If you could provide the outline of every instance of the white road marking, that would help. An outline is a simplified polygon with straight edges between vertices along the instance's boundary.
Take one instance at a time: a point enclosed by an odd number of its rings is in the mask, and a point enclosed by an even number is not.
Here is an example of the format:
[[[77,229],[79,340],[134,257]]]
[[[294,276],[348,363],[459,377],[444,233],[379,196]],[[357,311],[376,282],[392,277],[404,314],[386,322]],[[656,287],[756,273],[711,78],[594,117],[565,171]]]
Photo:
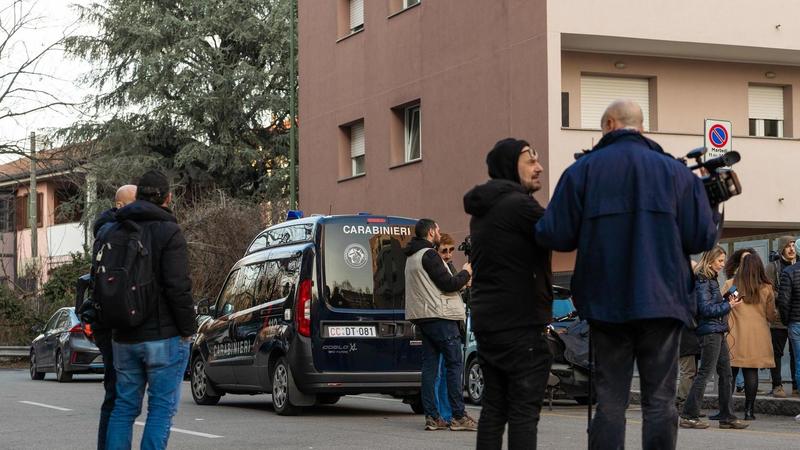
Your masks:
[[[178,433],[181,433],[195,436],[204,437],[212,439],[223,438],[224,436],[217,435],[187,430],[171,427],[170,431]],[[135,424],[141,426],[145,426],[145,423],[143,422],[136,421]]]
[[[72,409],[65,408],[46,404],[28,401],[19,401],[19,403],[43,407],[51,409],[59,410],[60,411],[72,411]]]

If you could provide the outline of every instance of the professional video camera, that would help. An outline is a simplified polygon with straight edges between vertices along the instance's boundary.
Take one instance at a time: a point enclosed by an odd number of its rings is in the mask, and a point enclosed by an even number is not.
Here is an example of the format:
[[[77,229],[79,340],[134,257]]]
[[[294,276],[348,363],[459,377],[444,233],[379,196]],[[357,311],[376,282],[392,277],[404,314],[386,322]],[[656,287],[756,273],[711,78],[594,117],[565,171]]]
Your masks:
[[[703,171],[702,180],[711,206],[714,207],[728,200],[732,197],[742,193],[742,189],[737,175],[732,169],[727,168],[739,162],[741,158],[740,154],[735,151],[729,151],[718,157],[710,159],[704,162],[702,158],[707,151],[705,147],[699,147],[689,152],[686,157],[679,159],[686,164],[688,158],[695,159],[696,164],[688,167],[692,171],[699,169]]]
[[[458,250],[463,252],[467,258],[468,260],[470,257],[472,249],[471,240],[471,236],[467,235],[464,240],[459,244],[458,249]]]

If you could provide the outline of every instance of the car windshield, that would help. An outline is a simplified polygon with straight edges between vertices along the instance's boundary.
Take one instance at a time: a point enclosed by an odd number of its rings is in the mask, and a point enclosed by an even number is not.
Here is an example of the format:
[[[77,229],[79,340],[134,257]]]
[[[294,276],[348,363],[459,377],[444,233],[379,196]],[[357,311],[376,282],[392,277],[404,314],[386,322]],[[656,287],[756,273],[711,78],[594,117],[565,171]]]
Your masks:
[[[330,305],[335,308],[364,309],[404,309],[404,273],[406,256],[401,249],[411,240],[413,229],[409,224],[397,225],[382,223],[371,224],[363,220],[357,224],[356,220],[348,222],[340,221],[325,224],[324,236],[325,297]]]

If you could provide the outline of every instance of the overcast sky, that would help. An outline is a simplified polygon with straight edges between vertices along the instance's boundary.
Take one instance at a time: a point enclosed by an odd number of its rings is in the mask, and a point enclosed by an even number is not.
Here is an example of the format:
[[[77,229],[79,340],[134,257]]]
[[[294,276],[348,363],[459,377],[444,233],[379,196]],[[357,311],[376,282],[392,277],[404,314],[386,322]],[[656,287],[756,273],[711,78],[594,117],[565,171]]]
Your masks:
[[[91,0],[0,0],[0,22],[6,27],[14,17],[14,10],[19,14],[20,9],[33,9],[33,15],[40,17],[35,27],[20,31],[0,57],[0,73],[7,73],[9,69],[14,70],[25,60],[27,54],[35,54],[67,33],[72,34],[88,34],[91,30],[76,24],[78,14],[74,4],[89,5]],[[42,76],[30,77],[19,85],[43,90],[66,102],[78,102],[91,92],[80,84],[79,80],[91,67],[85,62],[68,58],[60,48],[47,54],[35,68]],[[80,113],[73,109],[64,107],[53,110],[45,110],[20,117],[9,118],[0,120],[0,142],[21,141],[27,150],[30,132],[35,132],[40,136],[46,135],[48,131],[69,125],[80,119]],[[0,109],[10,108],[18,111],[31,102],[3,100]],[[37,146],[40,150],[45,142],[41,139]],[[4,89],[2,83],[0,79],[0,89]],[[11,10],[11,4],[18,4]],[[45,100],[40,94],[39,101]]]

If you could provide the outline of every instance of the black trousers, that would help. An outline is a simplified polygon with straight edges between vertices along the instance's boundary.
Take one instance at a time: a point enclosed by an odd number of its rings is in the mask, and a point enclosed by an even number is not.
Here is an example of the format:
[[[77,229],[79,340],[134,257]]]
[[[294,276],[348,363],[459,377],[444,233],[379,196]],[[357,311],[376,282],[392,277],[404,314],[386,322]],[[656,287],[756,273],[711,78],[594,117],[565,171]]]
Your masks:
[[[552,359],[548,346],[543,333],[544,326],[533,328],[518,328],[489,333],[476,333],[479,363],[484,375],[485,387],[477,437],[477,449],[501,449],[505,427],[508,423],[508,449],[535,449],[537,444],[537,428]]]
[[[105,443],[109,419],[113,410],[116,397],[116,373],[113,362],[112,337],[111,330],[98,331],[94,333],[95,343],[102,354],[104,365],[104,378],[103,382],[105,393],[104,399],[102,404],[98,431],[97,446],[97,450],[105,450],[106,446]]]
[[[782,360],[784,353],[784,349],[788,340],[788,329],[770,328],[775,362],[775,368],[770,369],[773,388],[782,385],[782,377],[781,372]],[[797,390],[797,385],[795,365],[795,358],[793,346],[789,345],[791,375],[792,381],[792,389]]]
[[[679,347],[682,323],[673,319],[649,319],[616,324],[595,321],[591,322],[591,342],[595,359],[594,384],[598,402],[597,411],[590,427],[589,444],[590,449],[623,449],[625,442],[626,410],[628,406],[634,361],[638,367],[641,385],[643,423],[642,428],[642,447],[649,450],[675,449],[677,436],[678,416],[675,405]]]

